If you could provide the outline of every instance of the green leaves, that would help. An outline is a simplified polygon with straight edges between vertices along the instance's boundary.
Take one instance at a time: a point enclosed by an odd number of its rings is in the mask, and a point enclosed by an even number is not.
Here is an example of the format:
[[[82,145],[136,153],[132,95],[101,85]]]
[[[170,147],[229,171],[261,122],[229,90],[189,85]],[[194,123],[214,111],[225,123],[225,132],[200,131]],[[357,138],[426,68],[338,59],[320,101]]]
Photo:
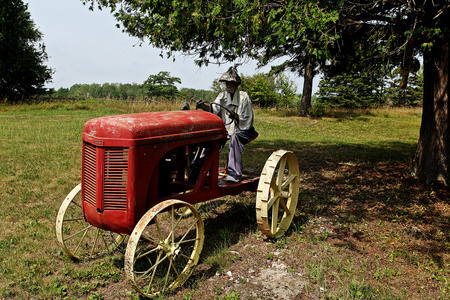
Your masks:
[[[51,69],[44,65],[48,58],[45,49],[45,45],[41,43],[42,35],[36,27],[30,16],[27,5],[24,4],[22,0],[3,0],[0,10],[0,99],[5,99],[9,102],[14,102],[21,98],[46,92],[43,86],[46,82],[50,80],[53,73]]]
[[[143,88],[147,90],[147,95],[153,97],[161,97],[163,96],[169,98],[176,96],[178,94],[178,90],[175,85],[175,83],[181,84],[181,79],[177,77],[171,77],[170,72],[162,71],[155,75],[150,75],[143,85]]]
[[[337,13],[333,11],[329,12],[314,1],[222,0],[196,1],[172,0],[169,4],[154,0],[141,1],[135,0],[91,0],[91,4],[95,3],[102,7],[109,7],[116,11],[116,17],[122,24],[126,32],[143,40],[147,40],[155,46],[167,50],[169,54],[173,51],[180,51],[197,56],[200,64],[204,64],[210,61],[231,61],[241,58],[251,57],[267,63],[272,60],[282,56],[291,61],[298,61],[304,56],[306,51],[322,57],[327,57],[326,48],[322,51],[311,51],[315,48],[324,48],[336,37],[328,34],[327,28],[333,25],[337,18]]]
[[[381,72],[355,71],[324,78],[319,85],[319,91],[316,95],[319,103],[333,107],[338,107],[354,109],[355,108],[365,108],[376,107],[380,105],[384,99],[381,96],[381,90],[383,85]]]
[[[261,73],[250,77],[241,76],[243,81],[241,89],[248,92],[253,102],[257,103],[260,107],[286,107],[295,105],[297,98],[296,92],[297,88],[293,82],[286,76],[282,74],[278,75],[274,75]]]

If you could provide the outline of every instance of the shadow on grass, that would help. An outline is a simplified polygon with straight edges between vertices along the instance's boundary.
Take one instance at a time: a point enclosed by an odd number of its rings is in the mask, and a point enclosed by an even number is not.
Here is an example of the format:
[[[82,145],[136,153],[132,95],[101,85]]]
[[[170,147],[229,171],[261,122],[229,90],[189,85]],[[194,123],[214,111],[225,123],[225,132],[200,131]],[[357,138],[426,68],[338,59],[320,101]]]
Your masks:
[[[237,244],[242,236],[250,232],[254,232],[257,228],[255,206],[255,194],[249,192],[229,200],[216,200],[221,206],[214,204],[214,200],[211,204],[218,208],[210,210],[210,217],[204,218],[205,240],[201,256],[201,262],[207,262],[209,266],[207,270],[202,270],[201,274],[198,273],[193,276],[194,282],[196,276],[205,277],[212,277],[225,265],[227,260],[234,260],[233,255],[228,250],[232,245]],[[202,207],[200,210],[204,210]]]
[[[382,230],[402,228],[405,232],[399,235],[403,243],[409,243],[408,239],[416,239],[415,243],[407,244],[408,248],[428,256],[439,266],[443,265],[442,255],[449,252],[450,229],[448,217],[443,215],[437,204],[441,203],[448,205],[450,194],[448,189],[433,191],[419,183],[410,176],[409,167],[416,147],[414,143],[395,142],[372,145],[344,144],[336,145],[323,145],[279,140],[274,143],[256,141],[246,147],[244,154],[244,165],[253,171],[262,170],[265,162],[272,152],[281,148],[294,152],[300,164],[300,192],[296,216],[287,235],[303,229],[311,219],[322,217],[333,220],[341,225],[330,238],[337,239],[336,246],[341,246],[354,251],[358,251],[357,243],[365,243],[370,246],[371,237],[360,231],[353,231],[345,229],[367,222],[388,224]],[[244,203],[233,203],[228,210],[218,213],[216,217],[205,220],[205,244],[202,255],[204,261],[221,249],[226,249],[239,242],[240,236],[257,229],[253,199]],[[220,263],[210,264],[210,268],[194,276],[211,277],[221,268]],[[419,226],[424,229],[415,229]]]
[[[409,143],[393,141],[394,142],[388,142],[357,144],[339,143],[327,144],[323,144],[307,142],[294,142],[287,140],[281,139],[269,142],[265,141],[254,141],[246,146],[243,155],[244,159],[244,163],[259,164],[270,156],[271,153],[277,150],[282,149],[293,151],[299,161],[301,171],[303,163],[306,168],[317,166],[321,167],[324,162],[336,163],[343,162],[365,162],[404,161],[409,160],[413,157],[416,147],[416,143]]]

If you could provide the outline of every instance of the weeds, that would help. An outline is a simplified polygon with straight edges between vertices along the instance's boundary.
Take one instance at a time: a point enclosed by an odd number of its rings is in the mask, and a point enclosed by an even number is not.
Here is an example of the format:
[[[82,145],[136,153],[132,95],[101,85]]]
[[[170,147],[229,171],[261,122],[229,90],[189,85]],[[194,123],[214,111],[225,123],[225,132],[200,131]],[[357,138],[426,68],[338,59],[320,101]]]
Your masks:
[[[240,299],[240,295],[234,291],[230,293],[225,295],[223,298],[223,300],[238,300]]]

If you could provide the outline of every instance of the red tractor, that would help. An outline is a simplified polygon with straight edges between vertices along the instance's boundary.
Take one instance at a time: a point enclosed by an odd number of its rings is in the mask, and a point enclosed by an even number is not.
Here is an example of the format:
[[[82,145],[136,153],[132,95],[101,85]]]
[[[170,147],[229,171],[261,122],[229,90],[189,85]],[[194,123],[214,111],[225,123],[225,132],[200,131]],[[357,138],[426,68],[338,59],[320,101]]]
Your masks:
[[[292,152],[281,150],[274,152],[266,162],[260,177],[246,174],[238,184],[225,181],[225,170],[219,167],[219,156],[220,148],[227,136],[222,119],[211,113],[197,110],[187,111],[153,112],[110,116],[93,119],[86,123],[83,130],[82,169],[81,183],[72,190],[63,202],[57,215],[56,228],[58,242],[67,254],[79,260],[105,254],[114,250],[128,237],[125,258],[125,273],[130,283],[140,294],[149,297],[180,286],[188,279],[198,261],[204,240],[203,222],[194,204],[229,195],[237,195],[244,191],[255,191],[257,223],[261,231],[269,237],[281,236],[288,229],[295,213],[299,190],[299,172],[297,160]],[[209,149],[199,172],[192,178],[189,166],[193,154],[202,149]]]

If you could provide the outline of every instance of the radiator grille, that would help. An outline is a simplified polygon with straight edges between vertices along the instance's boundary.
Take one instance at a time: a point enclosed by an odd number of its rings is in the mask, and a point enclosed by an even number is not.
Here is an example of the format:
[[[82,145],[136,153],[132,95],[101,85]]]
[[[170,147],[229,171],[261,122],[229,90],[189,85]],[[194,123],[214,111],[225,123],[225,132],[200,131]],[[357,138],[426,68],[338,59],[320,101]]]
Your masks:
[[[128,164],[128,148],[110,148],[105,150],[104,179],[104,210],[126,210],[127,206],[127,186]]]
[[[84,201],[86,201],[92,205],[96,207],[96,150],[95,146],[85,143],[84,152],[84,179],[83,183],[84,189]]]
[[[128,166],[129,148],[105,148],[103,160],[103,178],[97,178],[97,154],[98,148],[88,143],[84,143],[84,178],[83,182],[84,190],[84,201],[96,207],[97,191],[97,185],[102,184],[101,180],[103,180],[103,210],[113,210],[126,211],[127,205],[127,188]]]

